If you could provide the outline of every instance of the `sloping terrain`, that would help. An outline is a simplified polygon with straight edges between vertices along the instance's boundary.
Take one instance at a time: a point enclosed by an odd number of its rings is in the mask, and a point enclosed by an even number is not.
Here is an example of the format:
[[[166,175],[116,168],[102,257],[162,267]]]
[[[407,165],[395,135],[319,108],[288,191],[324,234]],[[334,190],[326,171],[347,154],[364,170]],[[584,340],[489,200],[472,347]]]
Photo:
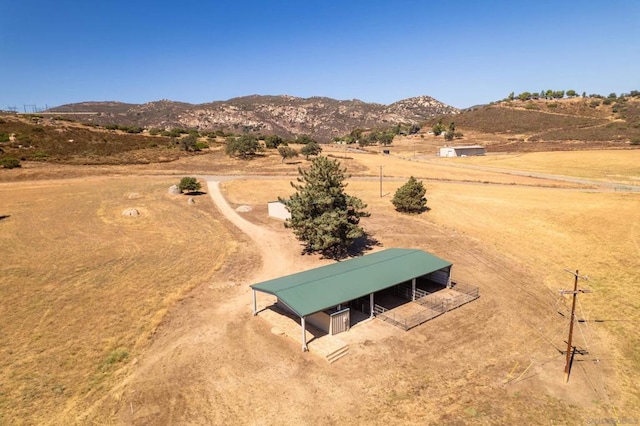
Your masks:
[[[320,141],[329,141],[334,137],[346,134],[356,127],[368,128],[403,123],[417,123],[440,114],[456,114],[458,110],[427,96],[406,99],[387,106],[355,100],[339,100],[323,97],[300,98],[291,96],[262,96],[254,95],[227,100],[195,105],[164,100],[137,105],[108,102],[89,102],[65,105],[50,109],[49,113],[63,112],[67,116],[87,123],[133,125],[148,128],[162,128],[183,127],[209,131],[222,130],[235,133],[246,131],[265,134],[276,134],[288,138],[307,133]],[[91,115],[74,115],[68,113],[89,111],[97,114]]]
[[[139,134],[126,134],[120,131],[112,131],[62,120],[37,116],[13,116],[0,116],[0,133],[5,141],[0,141],[0,157],[9,156],[26,161],[45,161],[70,164],[141,164],[173,161],[184,156],[195,155],[181,150],[171,138],[160,136],[151,137]]]
[[[432,126],[439,120],[448,125],[451,121],[455,122],[456,129],[465,134],[482,134],[480,142],[490,146],[490,152],[513,151],[525,152],[538,151],[613,148],[623,148],[640,143],[640,98],[625,98],[607,102],[598,99],[574,98],[575,99],[518,101],[502,102],[466,110],[454,116],[442,116],[429,120],[428,125]]]

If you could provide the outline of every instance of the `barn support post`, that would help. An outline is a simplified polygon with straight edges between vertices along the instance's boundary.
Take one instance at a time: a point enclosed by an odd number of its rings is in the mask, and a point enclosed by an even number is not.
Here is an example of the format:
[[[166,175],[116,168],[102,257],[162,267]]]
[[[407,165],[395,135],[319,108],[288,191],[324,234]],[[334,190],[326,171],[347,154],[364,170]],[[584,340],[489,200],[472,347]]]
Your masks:
[[[370,318],[373,318],[374,316],[374,295],[372,292],[370,295]]]
[[[305,318],[303,315],[301,318],[302,342],[302,350],[303,352],[308,351],[308,349],[306,339],[306,323]]]
[[[413,278],[412,281],[412,301],[415,301],[416,297],[415,298],[416,290],[416,278]]]
[[[252,289],[253,307],[253,315],[256,316],[257,314],[257,308],[256,293],[255,289]]]

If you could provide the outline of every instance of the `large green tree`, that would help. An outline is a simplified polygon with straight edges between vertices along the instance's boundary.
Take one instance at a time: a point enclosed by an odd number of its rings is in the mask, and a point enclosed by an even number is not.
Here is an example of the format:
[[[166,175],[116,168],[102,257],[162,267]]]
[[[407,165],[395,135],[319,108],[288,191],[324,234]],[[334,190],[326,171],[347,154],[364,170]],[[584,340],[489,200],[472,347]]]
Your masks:
[[[302,147],[300,153],[304,155],[307,160],[309,159],[309,156],[314,156],[319,155],[322,151],[322,149],[318,143],[314,141],[308,143]]]
[[[258,151],[259,152],[264,150],[254,135],[245,134],[238,137],[231,136],[227,138],[226,153],[231,156],[235,156],[245,158],[255,155]]]
[[[398,211],[408,213],[420,213],[425,209],[427,201],[425,197],[426,191],[422,182],[416,180],[412,175],[407,182],[397,190],[392,200],[392,202]]]
[[[338,161],[321,156],[312,160],[309,170],[299,169],[299,176],[296,183],[290,183],[297,191],[288,199],[280,199],[291,213],[291,218],[285,222],[285,227],[292,229],[297,238],[305,244],[305,252],[319,252],[329,257],[338,257],[343,256],[356,239],[365,235],[364,229],[359,226],[360,218],[370,216],[364,209],[368,207],[358,198],[345,193],[346,169],[341,169]]]

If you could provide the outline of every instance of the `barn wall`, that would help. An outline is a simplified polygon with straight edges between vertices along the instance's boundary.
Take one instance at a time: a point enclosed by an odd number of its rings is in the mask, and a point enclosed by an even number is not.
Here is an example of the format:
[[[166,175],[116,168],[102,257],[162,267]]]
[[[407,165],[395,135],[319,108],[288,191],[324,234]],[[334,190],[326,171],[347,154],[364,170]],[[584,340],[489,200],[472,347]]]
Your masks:
[[[449,284],[450,270],[451,269],[446,269],[442,270],[439,270],[431,273],[425,276],[430,280],[436,282],[443,285],[443,286],[447,286]]]
[[[440,148],[439,155],[439,156],[444,157],[456,157],[457,155],[456,150],[452,148],[448,147],[443,147],[445,148]]]
[[[330,325],[331,319],[328,313],[322,312],[317,312],[306,317],[306,321],[310,324],[325,332],[330,333]]]

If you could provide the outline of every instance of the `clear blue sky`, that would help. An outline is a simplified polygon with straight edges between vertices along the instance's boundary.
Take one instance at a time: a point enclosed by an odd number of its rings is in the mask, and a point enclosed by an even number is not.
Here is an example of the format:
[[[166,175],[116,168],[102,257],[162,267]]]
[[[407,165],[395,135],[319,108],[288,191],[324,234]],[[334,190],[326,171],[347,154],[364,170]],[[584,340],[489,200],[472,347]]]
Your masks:
[[[253,94],[269,95],[322,96],[388,104],[408,97],[427,95],[459,108],[501,99],[513,91],[567,90],[603,94],[640,90],[640,0],[577,1],[517,0],[494,1],[320,0],[311,1],[205,0],[155,1],[137,0],[0,0],[0,109],[27,104],[54,106],[73,102],[113,100],[137,104],[162,99],[200,103]]]

